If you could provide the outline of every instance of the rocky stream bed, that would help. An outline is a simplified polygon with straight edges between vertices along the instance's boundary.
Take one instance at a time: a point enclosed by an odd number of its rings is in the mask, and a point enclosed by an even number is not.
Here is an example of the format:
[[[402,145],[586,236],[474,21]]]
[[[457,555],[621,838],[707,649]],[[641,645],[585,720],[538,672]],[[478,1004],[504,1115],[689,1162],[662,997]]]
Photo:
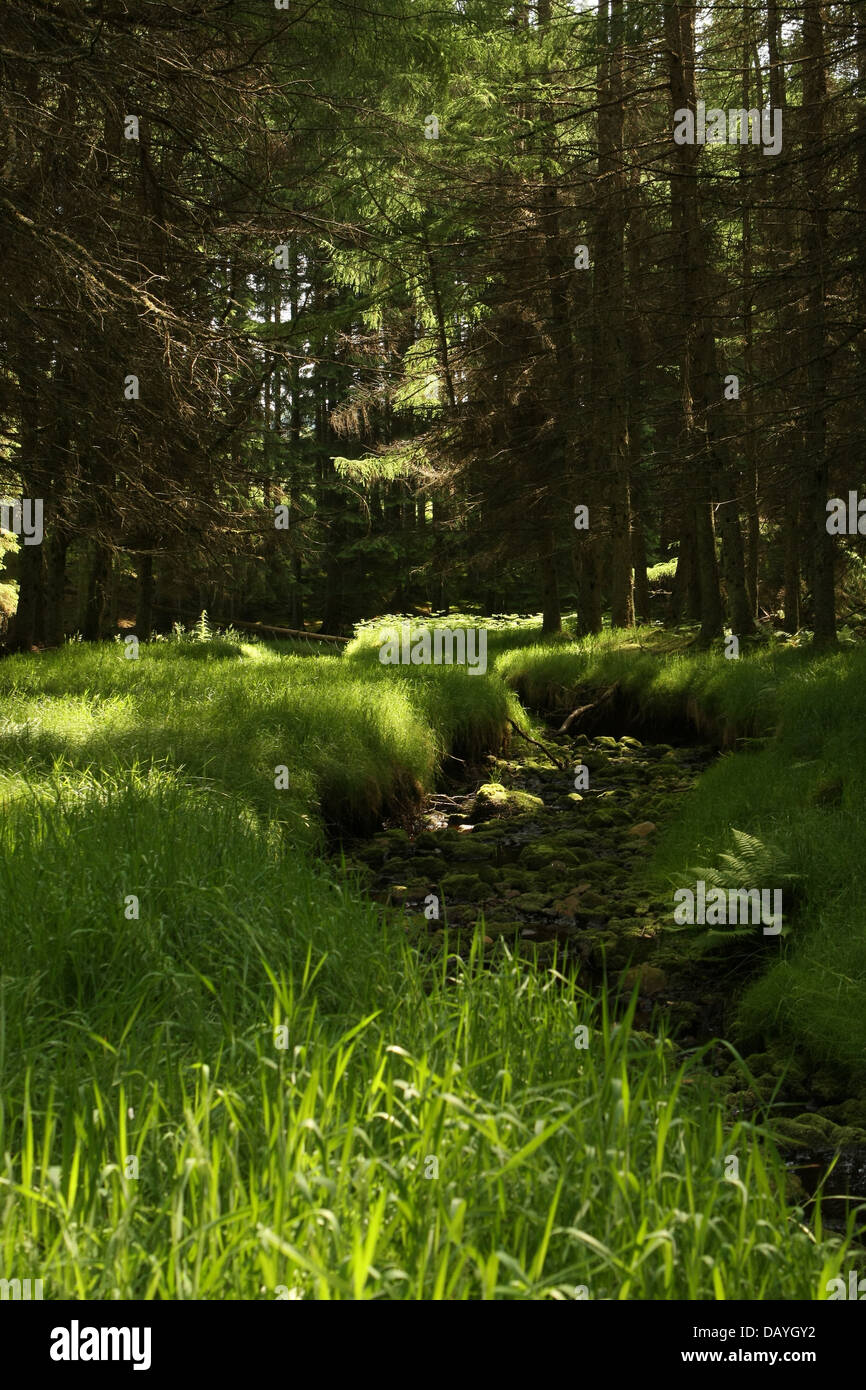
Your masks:
[[[613,1010],[622,1009],[637,985],[636,1027],[651,1031],[663,1020],[684,1055],[713,1038],[727,1038],[733,1003],[744,982],[782,948],[778,937],[673,925],[673,889],[654,884],[646,868],[659,830],[718,752],[712,746],[645,743],[628,736],[545,733],[542,747],[515,734],[507,753],[476,768],[464,765],[451,787],[429,797],[420,812],[370,838],[345,844],[349,862],[385,911],[399,913],[415,947],[424,954],[465,949],[476,932],[492,965],[505,948],[536,967],[577,962],[580,985],[593,995],[608,987]],[[772,1127],[789,1155],[792,1197],[806,1203],[834,1159],[837,1163],[825,1191],[840,1198],[825,1208],[825,1219],[841,1221],[850,1196],[866,1198],[866,1092],[853,1098],[845,1079],[826,1069],[810,1070],[772,1039],[746,1056],[748,1075],[721,1043],[705,1056],[729,1117],[764,1118],[772,1101]]]

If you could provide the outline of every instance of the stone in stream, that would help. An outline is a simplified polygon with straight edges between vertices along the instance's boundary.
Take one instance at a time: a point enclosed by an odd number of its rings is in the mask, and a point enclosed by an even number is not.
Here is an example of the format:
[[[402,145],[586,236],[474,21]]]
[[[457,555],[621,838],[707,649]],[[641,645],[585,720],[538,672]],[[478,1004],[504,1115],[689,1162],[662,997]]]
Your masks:
[[[499,784],[489,783],[481,786],[477,792],[473,813],[476,822],[483,822],[496,817],[535,814],[544,810],[544,803],[540,797],[518,790],[507,788]]]
[[[476,932],[491,952],[515,950],[515,938],[523,934],[527,959],[534,959],[541,948],[562,950],[598,969],[627,970],[654,950],[656,908],[668,909],[667,899],[657,903],[643,885],[641,859],[651,851],[657,828],[674,809],[681,789],[692,785],[699,768],[678,759],[664,760],[665,748],[641,747],[637,740],[579,737],[558,743],[566,760],[572,755],[592,768],[589,786],[582,795],[571,792],[570,770],[555,769],[537,760],[497,762],[496,769],[510,785],[487,781],[476,791],[435,800],[424,830],[413,838],[398,829],[383,832],[355,851],[361,867],[374,878],[374,897],[388,900],[403,922],[410,915],[413,947],[427,951],[437,925],[420,915],[426,893],[434,892],[440,899],[442,918],[459,933]],[[674,972],[671,1005],[663,970],[646,964],[625,978],[638,983],[644,1011],[662,996],[666,1007],[683,1009],[678,959],[658,962]]]
[[[576,865],[580,862],[578,857],[573,851],[540,842],[526,844],[521,850],[519,856],[521,867],[525,866],[531,870],[539,870],[553,866],[554,861],[564,862],[563,866]]]
[[[452,846],[449,850],[449,860],[464,862],[489,860],[495,858],[496,851],[494,846],[474,839],[471,842],[464,840]]]
[[[657,967],[645,963],[627,970],[623,980],[624,987],[628,990],[632,990],[637,982],[640,994],[649,997],[653,997],[659,994],[666,988],[667,982],[665,973]]]
[[[446,899],[454,899],[465,902],[477,902],[484,896],[484,886],[477,875],[471,874],[453,873],[442,878],[441,885]]]

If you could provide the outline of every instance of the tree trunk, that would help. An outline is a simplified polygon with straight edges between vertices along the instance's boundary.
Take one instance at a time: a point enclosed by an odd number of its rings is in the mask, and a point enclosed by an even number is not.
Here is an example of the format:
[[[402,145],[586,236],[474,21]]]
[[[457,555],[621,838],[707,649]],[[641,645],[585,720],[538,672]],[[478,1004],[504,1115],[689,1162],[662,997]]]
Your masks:
[[[549,534],[542,558],[543,612],[542,635],[547,635],[562,632],[562,625],[558,579],[555,558],[554,537]]]
[[[44,567],[44,639],[47,646],[62,646],[65,638],[64,605],[67,553],[70,540],[61,522],[55,521],[45,546]]]
[[[758,481],[754,406],[755,377],[753,318],[752,216],[749,195],[755,164],[752,145],[741,144],[739,154],[741,187],[743,192],[742,235],[742,261],[744,358],[745,378],[743,400],[745,431],[745,508],[747,533],[746,556],[746,587],[752,620],[758,617],[759,540]],[[751,52],[750,11],[748,0],[744,0],[742,21],[743,25],[742,78],[742,109],[750,109],[750,56]],[[763,109],[763,93],[756,95],[756,108]]]
[[[650,595],[647,572],[647,559],[644,526],[641,514],[639,509],[633,509],[631,531],[631,561],[634,572],[634,602],[635,616],[638,621],[645,624],[651,622],[651,610]]]
[[[596,415],[593,441],[599,476],[608,478],[608,513],[610,533],[610,586],[612,627],[629,627],[634,625],[634,610],[630,528],[629,443],[625,378],[624,241],[625,211],[623,165],[623,31],[622,0],[598,0],[597,30],[599,58],[597,76],[598,120],[598,169],[593,298],[594,311],[593,398]]]
[[[693,516],[690,515],[687,521],[682,526],[679,540],[677,562],[672,588],[670,603],[670,615],[673,622],[690,621],[699,621],[701,610]]]
[[[795,486],[786,492],[783,530],[784,598],[784,629],[791,634],[796,633],[800,627],[800,544],[799,521],[799,490]]]
[[[82,622],[82,635],[85,641],[98,641],[101,637],[108,591],[111,565],[111,554],[107,547],[95,540],[91,545],[90,564],[87,572],[84,607]]]
[[[811,550],[812,622],[815,646],[826,646],[836,641],[835,604],[832,539],[827,530],[828,463],[826,433],[827,360],[826,355],[825,252],[827,236],[827,196],[823,146],[825,137],[826,78],[823,21],[818,0],[805,0],[803,27],[803,107],[804,131],[808,131],[809,149],[804,167],[809,170],[808,209],[805,236],[806,273],[809,279],[805,326],[808,395],[805,434],[807,476],[805,511]]]
[[[577,635],[582,636],[599,633],[602,629],[601,573],[598,539],[590,532],[576,532],[572,554],[577,592]],[[593,514],[591,507],[590,522]]]
[[[137,591],[136,624],[136,634],[141,641],[148,641],[152,635],[154,592],[154,577],[153,556],[149,553],[141,553],[138,558]]]
[[[16,575],[19,587],[18,602],[15,614],[10,622],[7,645],[10,650],[27,651],[36,645],[41,635],[41,624],[43,601],[42,547],[37,545],[25,545],[22,538],[17,558]]]
[[[707,645],[722,632],[723,617],[714,534],[714,496],[719,499],[715,514],[722,545],[722,568],[730,620],[735,633],[741,636],[755,631],[745,580],[745,559],[738,510],[725,439],[728,427],[721,421],[723,383],[718,368],[707,257],[704,246],[698,175],[700,145],[685,143],[677,146],[677,165],[672,183],[673,230],[683,242],[683,301],[686,317],[683,362],[683,407],[690,456],[699,469],[695,490],[697,555],[702,609],[700,641]],[[665,6],[672,113],[684,108],[696,109],[694,42],[695,4],[675,4],[668,1]]]

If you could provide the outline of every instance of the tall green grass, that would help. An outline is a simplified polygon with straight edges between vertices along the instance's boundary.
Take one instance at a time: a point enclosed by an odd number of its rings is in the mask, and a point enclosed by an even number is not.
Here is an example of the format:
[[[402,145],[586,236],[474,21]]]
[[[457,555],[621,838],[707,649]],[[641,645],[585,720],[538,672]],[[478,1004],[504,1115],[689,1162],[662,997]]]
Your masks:
[[[620,1026],[557,969],[529,971],[504,952],[496,969],[486,967],[477,937],[468,957],[422,967],[398,924],[378,917],[341,882],[314,874],[304,857],[287,857],[266,825],[208,792],[180,787],[170,775],[151,773],[122,784],[102,780],[29,821],[22,802],[5,826],[3,900],[19,889],[15,930],[4,932],[0,1129],[0,1255],[6,1277],[41,1277],[54,1298],[572,1299],[579,1288],[593,1298],[816,1298],[842,1261],[842,1245],[818,1241],[783,1204],[784,1171],[748,1124],[727,1128],[697,1065],[678,1066],[666,1041],[633,1031],[631,1009]],[[739,1182],[725,1180],[725,1161],[733,1153],[741,1162]],[[139,897],[139,920],[123,916],[129,890]],[[588,1028],[588,1047],[575,1048],[575,1028]]]
[[[674,721],[731,745],[745,737],[765,737],[773,732],[778,718],[780,689],[798,672],[808,668],[812,659],[808,650],[766,643],[738,659],[726,659],[721,648],[711,652],[659,644],[659,631],[641,627],[631,634],[613,630],[577,641],[547,641],[502,652],[495,662],[496,674],[518,694],[524,703],[538,710],[571,710],[587,695],[617,686],[620,706],[628,709],[634,719],[651,728],[654,722],[667,727]]]
[[[510,716],[520,717],[516,700],[499,681],[474,678],[458,668],[409,669],[396,678],[379,664],[349,663],[333,654],[286,655],[263,644],[213,639],[143,644],[138,660],[126,660],[121,644],[72,644],[38,659],[19,655],[0,662],[0,796],[12,796],[24,778],[39,780],[61,759],[66,766],[113,770],[146,761],[182,770],[285,820],[299,836],[313,811],[339,823],[375,825],[387,809],[432,786],[444,755],[471,756],[502,742]],[[276,767],[288,768],[289,788],[275,788]]]
[[[483,952],[478,934],[462,959],[445,951],[426,964],[410,946],[400,919],[368,903],[350,880],[312,857],[319,808],[382,803],[407,778],[432,778],[443,751],[498,737],[514,702],[499,681],[458,672],[392,673],[335,657],[295,657],[244,643],[168,643],[145,648],[135,664],[114,648],[83,648],[0,663],[4,723],[0,735],[0,1275],[44,1278],[47,1298],[570,1299],[585,1288],[590,1298],[818,1298],[845,1258],[845,1242],[805,1228],[802,1211],[786,1206],[784,1167],[757,1127],[724,1124],[705,1075],[695,1061],[679,1066],[666,1040],[637,1032],[629,1009],[618,1027],[570,974]],[[273,763],[291,767],[291,793],[273,790]],[[729,1155],[739,1157],[739,1181],[725,1178]],[[578,1026],[586,1025],[588,1047],[575,1047]]]

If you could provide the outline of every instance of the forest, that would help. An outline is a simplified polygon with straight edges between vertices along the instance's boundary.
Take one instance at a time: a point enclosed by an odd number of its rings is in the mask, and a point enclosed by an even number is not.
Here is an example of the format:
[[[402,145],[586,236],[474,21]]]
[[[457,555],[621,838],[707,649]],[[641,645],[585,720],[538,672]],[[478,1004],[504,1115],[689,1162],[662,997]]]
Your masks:
[[[866,797],[866,0],[446,0],[7,0],[0,18],[0,1147],[0,1298],[103,1301],[822,1301],[855,1296],[866,1218],[866,893],[856,874]]]

